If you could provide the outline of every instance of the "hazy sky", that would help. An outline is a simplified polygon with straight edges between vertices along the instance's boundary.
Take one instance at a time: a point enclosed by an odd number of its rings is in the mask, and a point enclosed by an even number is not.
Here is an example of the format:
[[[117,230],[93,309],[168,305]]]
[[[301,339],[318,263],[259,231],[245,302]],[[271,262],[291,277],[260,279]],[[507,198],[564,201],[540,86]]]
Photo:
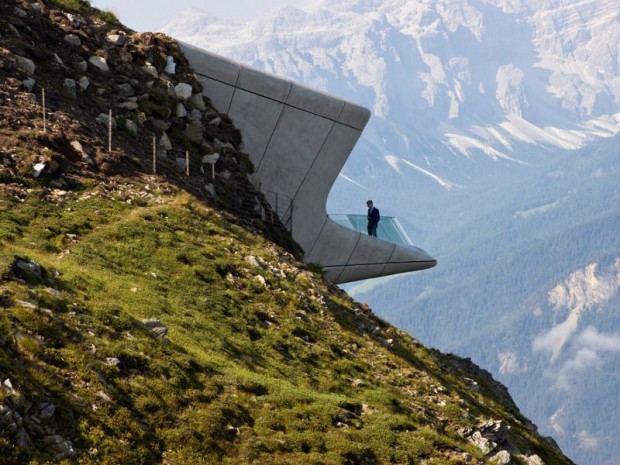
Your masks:
[[[163,25],[173,16],[188,7],[193,6],[214,14],[222,18],[229,18],[239,20],[249,20],[261,15],[275,8],[286,5],[302,6],[311,3],[311,0],[91,0],[91,5],[104,10],[109,10],[115,13],[122,23],[131,28],[140,31],[155,30]]]

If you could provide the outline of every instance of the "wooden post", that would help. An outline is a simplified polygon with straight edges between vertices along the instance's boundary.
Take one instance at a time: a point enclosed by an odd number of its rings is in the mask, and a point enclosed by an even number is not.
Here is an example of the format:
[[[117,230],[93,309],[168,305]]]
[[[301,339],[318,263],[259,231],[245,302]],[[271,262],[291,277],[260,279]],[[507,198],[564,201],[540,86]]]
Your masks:
[[[153,136],[153,145],[152,160],[152,164],[153,174],[155,174],[157,173],[156,160],[157,155],[156,142],[156,136]]]
[[[43,116],[43,133],[46,134],[46,125],[47,127],[46,120],[46,103],[45,88],[43,88],[42,91],[42,96]]]
[[[190,175],[190,171],[189,160],[190,162],[189,155],[189,151],[186,151],[186,176],[189,177]]]
[[[110,109],[109,112],[109,122],[108,141],[108,152],[111,152],[112,150],[112,109]]]

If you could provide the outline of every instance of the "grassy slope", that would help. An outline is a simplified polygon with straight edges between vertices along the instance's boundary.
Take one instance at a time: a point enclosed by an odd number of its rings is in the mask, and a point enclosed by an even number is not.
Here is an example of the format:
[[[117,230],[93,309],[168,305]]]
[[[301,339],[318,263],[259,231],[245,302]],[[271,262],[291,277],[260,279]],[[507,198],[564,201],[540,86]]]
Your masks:
[[[39,111],[32,96],[13,78],[0,82],[1,123],[0,165],[0,383],[9,380],[15,390],[0,387],[0,464],[58,462],[116,464],[286,463],[297,464],[473,464],[486,462],[482,453],[464,439],[486,419],[502,420],[510,429],[508,440],[526,454],[539,454],[548,465],[571,463],[532,430],[505,393],[485,373],[456,358],[429,351],[407,335],[390,326],[255,231],[256,227],[240,228],[234,217],[211,207],[187,192],[201,192],[202,180],[168,176],[177,184],[138,173],[129,162],[143,141],[119,136],[115,156],[106,158],[90,133],[98,127],[91,114],[74,107],[66,113],[54,112],[51,137],[41,137],[34,124]],[[50,48],[63,34],[54,21],[64,21],[62,14],[16,16],[13,4],[28,7],[28,2],[11,1],[0,10],[20,28],[21,34],[6,35],[6,46],[27,54],[31,34],[42,34]],[[134,173],[123,178],[92,173],[66,149],[69,139],[89,142],[100,168],[109,164],[115,172]],[[61,160],[70,187],[63,191],[49,187],[51,178],[31,179],[31,164],[41,160]],[[28,258],[44,266],[43,276],[20,281],[13,267],[16,257]],[[39,60],[39,83],[65,78],[48,60]],[[139,324],[145,318],[159,318],[170,330],[163,340]],[[68,1],[78,11],[89,12],[87,2]],[[101,37],[87,36],[94,50],[105,42]],[[102,88],[109,84],[95,73],[89,76]],[[271,235],[283,244],[293,244],[278,231]],[[229,168],[242,165],[229,156]],[[467,378],[475,379],[480,388],[477,392]],[[54,4],[66,7],[67,1],[54,0]],[[134,54],[143,50],[139,38]]]
[[[45,281],[28,285],[7,279],[0,286],[1,312],[0,373],[17,387],[21,406],[51,402],[57,407],[53,416],[42,423],[72,442],[86,463],[160,463],[163,455],[168,463],[420,463],[479,463],[483,456],[456,432],[461,427],[475,428],[484,418],[507,419],[512,427],[511,439],[525,452],[537,453],[549,463],[568,463],[522,425],[518,413],[492,400],[482,378],[480,394],[469,389],[447,357],[429,351],[296,263],[288,253],[232,224],[189,195],[154,178],[136,178],[80,188],[54,200],[53,192],[37,185],[21,201],[8,193],[10,185],[0,185],[0,261],[5,279],[16,256],[27,257],[45,266]],[[170,328],[167,340],[156,337],[138,324],[143,318],[159,318]],[[7,441],[0,439],[0,455],[33,459]],[[45,432],[40,433],[38,459],[52,458],[57,449],[41,440]],[[116,367],[106,361],[111,356],[121,361]],[[137,202],[143,192],[151,195]]]

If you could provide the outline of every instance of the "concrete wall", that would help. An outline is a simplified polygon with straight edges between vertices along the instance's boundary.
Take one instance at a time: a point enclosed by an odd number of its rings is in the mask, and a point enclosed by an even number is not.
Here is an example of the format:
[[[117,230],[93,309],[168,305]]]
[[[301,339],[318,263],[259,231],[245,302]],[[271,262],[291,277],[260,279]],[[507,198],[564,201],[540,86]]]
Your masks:
[[[325,207],[329,191],[360,136],[370,116],[369,110],[340,98],[301,85],[290,80],[271,75],[190,45],[179,43],[204,88],[204,92],[221,112],[228,113],[243,136],[244,149],[254,164],[264,192],[273,192],[293,199],[294,209],[292,227],[293,237],[305,251],[307,261],[323,264],[329,279],[336,283],[340,283],[428,268],[436,264],[435,260],[419,248],[397,245],[361,234],[338,225],[328,218]]]

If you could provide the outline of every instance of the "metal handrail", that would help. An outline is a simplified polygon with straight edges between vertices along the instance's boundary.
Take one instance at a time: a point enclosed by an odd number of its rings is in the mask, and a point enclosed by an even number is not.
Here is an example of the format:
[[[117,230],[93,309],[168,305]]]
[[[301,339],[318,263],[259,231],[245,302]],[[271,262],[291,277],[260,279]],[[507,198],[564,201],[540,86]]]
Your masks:
[[[273,209],[289,232],[292,234],[294,207],[294,200],[287,196],[278,192],[270,191],[261,191],[267,201],[269,202]]]
[[[404,230],[396,217],[382,215],[377,228],[377,238],[403,245],[412,245],[412,242]],[[353,214],[329,214],[328,216],[335,222],[340,225],[349,229],[363,233],[367,233],[367,215]]]

